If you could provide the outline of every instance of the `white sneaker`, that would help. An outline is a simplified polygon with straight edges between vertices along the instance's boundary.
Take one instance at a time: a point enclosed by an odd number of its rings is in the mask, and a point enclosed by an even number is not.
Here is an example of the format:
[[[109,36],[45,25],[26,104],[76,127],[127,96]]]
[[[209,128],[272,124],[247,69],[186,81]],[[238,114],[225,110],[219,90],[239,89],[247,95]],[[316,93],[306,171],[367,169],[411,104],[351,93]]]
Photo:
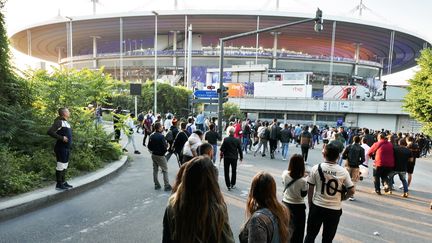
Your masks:
[[[401,185],[400,184],[399,189],[403,189],[403,185]]]
[[[353,197],[349,197],[349,199],[347,200],[351,201],[355,201],[355,198]]]
[[[288,159],[284,158],[281,160],[285,161]]]

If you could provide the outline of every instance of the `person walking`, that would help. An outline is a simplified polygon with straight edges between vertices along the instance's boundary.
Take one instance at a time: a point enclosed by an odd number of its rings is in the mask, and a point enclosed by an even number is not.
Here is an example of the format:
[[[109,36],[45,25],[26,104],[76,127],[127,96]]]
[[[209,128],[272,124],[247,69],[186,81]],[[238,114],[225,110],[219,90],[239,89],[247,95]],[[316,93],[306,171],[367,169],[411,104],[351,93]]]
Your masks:
[[[300,135],[300,143],[302,155],[305,162],[303,163],[307,164],[308,154],[308,152],[312,142],[312,135],[309,131],[308,132],[309,128],[308,126],[305,126],[303,131]]]
[[[174,146],[174,141],[176,137],[179,132],[177,125],[177,119],[175,118],[173,118],[171,122],[171,125],[169,129],[165,135],[165,138],[168,143],[169,147],[168,148],[168,153],[166,154],[166,158],[168,162],[171,157],[173,153],[174,155],[174,149],[173,144]]]
[[[280,133],[279,128],[276,117],[273,121],[273,122],[269,129],[270,131],[270,135],[269,139],[270,145],[270,155],[271,159],[274,159],[275,157],[275,152],[277,148],[278,139],[280,138]]]
[[[394,165],[394,156],[393,145],[388,141],[385,133],[380,133],[378,137],[379,137],[379,141],[373,144],[368,153],[369,157],[373,156],[375,157],[373,173],[374,179],[375,193],[381,196],[380,187],[381,183],[380,182],[380,178],[384,185],[384,189],[385,193],[392,193],[390,188],[388,174],[393,171]]]
[[[294,154],[291,158],[289,163],[288,170],[284,170],[282,174],[282,181],[284,188],[282,201],[289,210],[291,214],[291,223],[292,233],[290,241],[292,243],[302,243],[304,239],[304,233],[306,218],[306,206],[303,198],[307,195],[308,186],[307,188],[307,182],[305,176],[305,168],[304,161],[302,155]]]
[[[243,155],[241,147],[240,140],[234,138],[235,131],[232,127],[229,131],[229,136],[224,139],[220,149],[220,159],[224,161],[224,172],[225,182],[228,190],[235,189],[236,179],[237,161],[239,157],[241,163],[243,159]],[[231,166],[232,173],[231,180],[229,174],[230,168]]]
[[[251,128],[249,122],[249,120],[246,120],[242,129],[242,147],[243,151],[247,154],[247,150],[249,144],[250,146],[251,138]]]
[[[137,118],[138,123],[136,127],[136,132],[139,133],[140,127],[143,131],[144,134],[144,129],[143,125],[144,119],[144,112],[140,112],[137,117]]]
[[[217,141],[221,139],[221,138],[217,132],[215,130],[215,125],[214,123],[210,123],[209,127],[209,131],[206,132],[204,136],[204,140],[205,140],[210,144],[212,145],[213,149],[213,163],[215,163],[217,158]]]
[[[164,191],[171,191],[172,187],[169,183],[167,161],[165,155],[167,151],[168,145],[165,138],[162,134],[163,128],[162,124],[157,121],[154,125],[155,131],[151,134],[149,139],[148,148],[150,152],[153,163],[153,178],[155,186],[155,190],[161,189],[161,186],[158,180],[158,176],[159,166],[162,170],[163,177],[164,183]]]
[[[134,150],[134,154],[141,154],[137,149],[135,144],[134,137],[134,128],[135,126],[134,121],[135,115],[132,113],[131,113],[124,123],[126,127],[127,131],[126,129],[125,134],[127,135],[128,141],[122,148],[123,153],[124,152],[128,152],[128,150],[126,149],[129,144],[132,143]]]
[[[205,118],[204,111],[201,112],[201,113],[197,115],[195,125],[196,125],[196,129],[200,130],[204,132],[205,130],[204,124],[205,122]]]
[[[181,121],[180,126],[181,131],[177,134],[173,143],[173,150],[176,155],[177,155],[178,159],[179,167],[183,162],[183,149],[186,142],[187,142],[190,135],[187,131],[186,128],[186,123]]]
[[[417,157],[418,158],[420,158],[420,149],[418,145],[415,141],[414,137],[410,136],[406,138],[407,144],[407,148],[410,149],[413,155],[413,160],[409,162],[407,167],[408,179],[408,188],[411,184],[411,182],[413,177],[413,173],[415,166]]]
[[[153,131],[153,125],[154,117],[151,110],[150,109],[147,115],[146,115],[144,120],[143,123],[144,135],[143,142],[143,146],[146,146],[146,143],[147,137],[151,135]]]
[[[246,205],[246,223],[241,227],[239,237],[240,243],[255,242],[264,242],[268,243],[273,242],[289,242],[290,236],[290,217],[288,209],[278,201],[276,194],[276,184],[274,178],[269,173],[263,172],[259,172],[253,177]]]
[[[322,224],[323,225],[322,242],[324,243],[328,243],[332,242],[337,230],[340,218],[342,214],[341,201],[346,199],[354,194],[354,186],[346,169],[337,164],[337,160],[339,156],[339,149],[333,144],[328,144],[324,149],[323,155],[324,155],[325,162],[319,164],[312,167],[307,183],[309,184],[308,195],[309,213],[307,223],[307,231],[304,243],[314,243],[315,239],[319,232]],[[346,187],[346,191],[342,189]]]
[[[203,156],[199,156],[194,158],[182,166],[179,173],[181,173],[180,182],[175,184],[176,189],[170,197],[163,218],[163,230],[162,243],[189,243],[194,242],[233,243],[235,242],[231,228],[229,223],[227,207],[217,181],[216,171],[210,158]]]
[[[254,153],[254,157],[255,157],[257,152],[259,152],[261,147],[263,146],[262,158],[263,157],[267,156],[266,155],[265,153],[267,149],[267,145],[270,134],[270,133],[268,129],[268,122],[264,122],[263,125],[258,128],[258,133],[259,143],[257,148]]]
[[[284,127],[285,128],[281,130],[280,134],[282,146],[282,157],[285,162],[287,160],[289,145],[290,141],[292,138],[292,133],[291,128],[287,125],[289,124],[285,124]]]
[[[360,137],[358,136],[354,136],[353,139],[353,143],[347,146],[342,153],[342,158],[346,159],[346,162],[345,167],[349,174],[354,185],[359,181],[360,175],[360,170],[359,166],[365,161],[365,152],[363,148],[360,144]],[[350,201],[354,201],[356,199],[352,195],[349,199]]]
[[[66,190],[73,187],[72,185],[68,184],[65,179],[69,163],[69,159],[72,142],[72,129],[68,120],[70,117],[70,111],[66,108],[60,108],[58,111],[58,117],[54,121],[52,125],[49,129],[47,133],[50,136],[56,139],[54,150],[56,157],[56,187],[54,187],[58,190]]]
[[[401,180],[403,188],[403,192],[402,196],[406,198],[408,197],[408,184],[406,178],[408,164],[412,162],[414,158],[414,157],[411,151],[407,147],[407,143],[405,139],[400,139],[397,146],[394,147],[395,163],[394,171],[390,173],[389,177],[390,179],[390,187],[393,188],[394,180],[394,175],[398,175],[400,180]]]

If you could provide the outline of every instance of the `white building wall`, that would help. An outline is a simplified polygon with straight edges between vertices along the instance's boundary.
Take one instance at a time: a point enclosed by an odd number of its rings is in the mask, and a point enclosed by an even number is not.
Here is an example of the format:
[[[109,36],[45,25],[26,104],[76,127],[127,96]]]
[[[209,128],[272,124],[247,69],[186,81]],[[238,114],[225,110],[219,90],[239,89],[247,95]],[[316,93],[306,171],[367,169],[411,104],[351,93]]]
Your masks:
[[[379,130],[383,129],[392,131],[396,131],[397,129],[397,116],[395,115],[370,114],[359,114],[358,117],[358,126],[361,127],[366,127],[375,130]]]

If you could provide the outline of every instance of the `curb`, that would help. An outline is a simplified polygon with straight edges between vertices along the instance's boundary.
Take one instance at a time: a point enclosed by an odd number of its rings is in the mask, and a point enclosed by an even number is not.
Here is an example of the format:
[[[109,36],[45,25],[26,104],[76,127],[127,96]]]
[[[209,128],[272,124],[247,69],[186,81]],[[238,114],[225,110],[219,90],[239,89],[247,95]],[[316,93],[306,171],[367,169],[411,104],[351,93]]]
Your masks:
[[[97,171],[78,177],[74,178],[69,181],[74,187],[68,190],[62,191],[58,191],[54,188],[54,184],[50,186],[20,195],[12,197],[9,199],[0,201],[0,222],[17,217],[24,214],[49,206],[96,187],[116,176],[127,167],[129,160],[127,156],[122,156],[120,160],[110,163],[105,167]]]

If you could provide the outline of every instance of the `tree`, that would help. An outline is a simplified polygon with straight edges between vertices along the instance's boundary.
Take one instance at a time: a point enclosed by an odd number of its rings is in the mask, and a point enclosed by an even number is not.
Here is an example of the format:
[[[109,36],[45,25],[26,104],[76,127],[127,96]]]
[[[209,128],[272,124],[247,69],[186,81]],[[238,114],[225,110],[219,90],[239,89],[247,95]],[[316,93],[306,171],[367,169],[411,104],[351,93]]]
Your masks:
[[[229,102],[227,102],[223,104],[223,110],[224,114],[223,115],[225,120],[230,119],[228,118],[232,115],[235,115],[236,118],[244,119],[244,116],[240,109],[240,108],[237,104]]]
[[[404,107],[407,112],[415,119],[423,124],[423,132],[429,135],[432,135],[432,67],[432,50],[429,48],[422,50],[420,56],[417,61],[418,65],[420,66],[420,70],[416,73],[414,77],[408,81],[410,85],[408,87],[408,93],[405,97],[404,102]]]

